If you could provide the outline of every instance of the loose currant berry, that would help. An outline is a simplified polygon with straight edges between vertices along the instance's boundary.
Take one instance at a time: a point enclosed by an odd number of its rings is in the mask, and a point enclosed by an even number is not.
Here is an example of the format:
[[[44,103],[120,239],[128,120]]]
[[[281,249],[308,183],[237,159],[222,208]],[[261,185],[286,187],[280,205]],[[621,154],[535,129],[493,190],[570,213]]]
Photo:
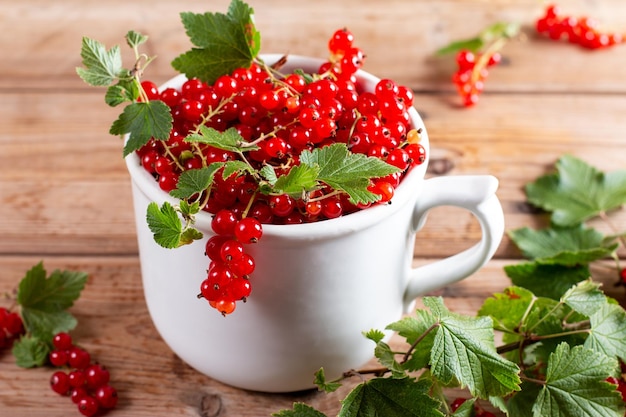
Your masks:
[[[110,377],[110,373],[106,368],[101,365],[97,364],[92,364],[86,369],[84,373],[85,377],[85,382],[88,387],[94,389],[105,385],[109,383]]]
[[[53,336],[52,342],[54,347],[58,350],[68,350],[73,347],[73,343],[71,335],[65,332],[60,332]]]
[[[626,268],[622,268],[620,271],[620,278],[623,284],[626,284]]]
[[[71,387],[68,374],[62,371],[57,371],[52,374],[50,381],[50,385],[52,390],[58,394],[65,395],[69,394]]]
[[[263,231],[261,223],[255,218],[248,217],[243,219],[238,222],[235,228],[235,235],[237,239],[241,242],[245,244],[258,242],[261,238]]]
[[[97,389],[95,393],[95,397],[99,405],[103,408],[108,409],[115,408],[117,404],[118,400],[118,394],[115,388],[109,385],[102,385]]]
[[[68,362],[71,367],[79,370],[83,370],[89,366],[91,359],[90,354],[85,350],[81,348],[77,347],[72,347],[69,352]]]
[[[95,398],[88,395],[80,399],[78,403],[78,409],[81,414],[85,416],[90,417],[94,416],[99,411],[99,407],[98,403]]]
[[[7,332],[13,336],[19,335],[24,332],[24,325],[22,320],[19,314],[15,312],[9,312],[4,319],[4,327]]]
[[[50,352],[49,357],[50,362],[52,365],[57,367],[61,367],[66,365],[68,361],[68,354],[66,350],[54,350]]]

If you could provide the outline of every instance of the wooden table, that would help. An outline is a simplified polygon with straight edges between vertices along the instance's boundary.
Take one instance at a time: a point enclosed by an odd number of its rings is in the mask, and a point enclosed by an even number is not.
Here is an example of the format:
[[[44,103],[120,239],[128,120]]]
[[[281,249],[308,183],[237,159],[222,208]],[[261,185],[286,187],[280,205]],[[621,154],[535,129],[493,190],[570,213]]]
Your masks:
[[[113,382],[120,392],[120,404],[109,416],[265,416],[303,400],[334,416],[344,392],[328,395],[313,392],[268,395],[237,390],[200,375],[172,354],[154,329],[144,303],[131,204],[129,179],[122,157],[120,141],[106,133],[118,110],[105,107],[102,91],[87,87],[76,75],[82,36],[89,36],[110,45],[121,43],[129,28],[148,34],[150,52],[159,56],[151,68],[151,78],[159,84],[175,74],[168,63],[189,46],[178,15],[182,11],[226,11],[228,0],[199,3],[191,0],[168,1],[8,0],[0,2],[0,121],[0,292],[11,293],[28,268],[42,260],[47,269],[83,270],[90,274],[86,290],[71,310],[80,322],[73,335],[111,370]],[[251,0],[262,37],[262,51],[325,56],[326,40],[334,30],[345,26],[355,33],[358,45],[367,52],[366,70],[393,79],[415,90],[415,106],[424,118],[431,139],[433,160],[429,175],[489,173],[498,176],[507,229],[544,225],[546,219],[527,206],[522,186],[549,171],[558,157],[569,152],[606,171],[624,168],[626,133],[626,45],[594,52],[538,38],[532,30],[533,22],[543,11],[536,0],[453,1],[393,0],[382,2],[348,0],[307,2]],[[436,57],[434,51],[452,41],[469,37],[496,21],[519,21],[526,35],[505,46],[503,63],[491,71],[478,107],[463,109],[450,80],[454,67],[452,59]],[[16,367],[9,352],[0,353],[0,416],[78,416],[69,401],[54,394],[48,387],[50,369],[24,370]],[[446,297],[449,308],[460,313],[474,314],[486,296],[509,285],[502,266],[518,261],[521,255],[506,236],[492,262],[468,279],[438,292]],[[431,243],[421,246],[414,262],[423,263],[460,251],[476,240],[481,232],[474,218],[454,208],[434,211],[421,236]],[[626,2],[615,0],[588,2],[580,0],[564,3],[567,14],[592,16],[612,29],[626,29]],[[596,278],[607,283],[606,291],[624,302],[624,291],[611,285],[614,278],[599,270]],[[626,229],[626,216],[615,219],[621,230]]]

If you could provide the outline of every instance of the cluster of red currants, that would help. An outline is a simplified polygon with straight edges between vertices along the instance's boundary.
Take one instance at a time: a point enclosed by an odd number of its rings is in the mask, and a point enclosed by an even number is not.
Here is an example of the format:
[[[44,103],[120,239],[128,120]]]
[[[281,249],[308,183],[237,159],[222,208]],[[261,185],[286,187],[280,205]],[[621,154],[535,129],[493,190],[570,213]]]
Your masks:
[[[80,413],[85,416],[94,416],[100,411],[114,408],[117,404],[118,398],[116,389],[109,384],[110,374],[108,370],[100,364],[92,362],[89,352],[74,344],[70,335],[64,331],[55,335],[52,341],[54,349],[49,355],[49,362],[56,367],[70,368],[68,371],[58,370],[53,373],[50,380],[51,389],[60,395],[69,396],[74,404],[76,404]]]
[[[551,4],[546,7],[544,15],[537,19],[535,27],[538,33],[545,35],[549,38],[558,41],[562,40],[591,49],[598,49],[613,46],[623,42],[623,35],[618,33],[605,32],[601,30],[593,20],[587,17],[575,17],[567,15],[562,15],[556,5]]]
[[[174,124],[169,139],[165,141],[152,140],[137,152],[144,168],[154,176],[163,190],[168,192],[175,188],[182,171],[205,167],[215,162],[226,162],[240,158],[236,153],[219,149],[210,145],[185,142],[185,137],[203,125],[221,131],[234,127],[246,143],[259,147],[246,153],[246,161],[254,170],[270,164],[278,176],[286,174],[299,163],[300,152],[336,143],[345,143],[351,152],[378,158],[398,168],[397,174],[371,180],[369,190],[380,197],[378,203],[388,203],[406,171],[426,160],[425,149],[420,142],[420,132],[410,126],[409,110],[413,104],[413,92],[389,79],[380,80],[373,91],[364,91],[355,74],[362,67],[365,56],[355,45],[352,33],[344,28],[335,32],[328,42],[329,57],[313,75],[296,71],[281,75],[279,64],[271,67],[255,62],[248,68],[239,68],[227,75],[221,76],[211,85],[196,79],[186,80],[181,89],[167,88],[160,92],[151,81],[142,81],[147,100],[161,100],[171,108]],[[222,224],[222,217],[227,218],[228,231],[214,230],[221,243],[210,241],[206,251],[212,262],[207,280],[203,281],[201,295],[225,315],[233,311],[235,300],[245,299],[251,290],[247,278],[255,262],[241,249],[248,239],[240,239],[232,231],[251,223],[250,218],[261,224],[300,224],[335,218],[370,206],[352,204],[346,195],[326,186],[304,193],[300,199],[284,194],[276,195],[260,193],[258,180],[252,175],[232,175],[226,179],[218,172],[207,194],[199,197],[203,210],[215,215],[217,224]],[[226,297],[222,290],[232,285],[236,288],[227,292],[235,295]],[[256,225],[249,230],[261,229]]]
[[[456,56],[457,70],[453,75],[452,80],[455,85],[464,106],[469,107],[478,103],[479,97],[484,88],[484,82],[488,75],[488,68],[498,64],[501,60],[501,55],[497,52],[482,54],[477,54],[468,50],[460,50]]]
[[[10,311],[4,307],[0,307],[0,349],[10,348],[15,340],[21,336],[25,331],[22,319],[18,313]]]
[[[209,238],[205,246],[205,254],[211,259],[207,277],[201,284],[199,297],[205,298],[211,306],[224,315],[230,314],[235,310],[237,301],[245,301],[250,294],[252,289],[249,279],[255,268],[255,262],[252,256],[244,250],[246,245],[258,242],[262,235],[262,225],[256,218],[248,217],[239,220],[234,212],[223,208],[215,214],[211,223],[212,230],[217,234]]]

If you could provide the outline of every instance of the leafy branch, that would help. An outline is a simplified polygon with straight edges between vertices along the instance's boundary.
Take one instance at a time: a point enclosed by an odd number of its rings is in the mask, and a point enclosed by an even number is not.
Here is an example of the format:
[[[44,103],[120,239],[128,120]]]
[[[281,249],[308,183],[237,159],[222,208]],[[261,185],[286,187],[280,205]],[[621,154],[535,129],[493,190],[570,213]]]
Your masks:
[[[558,224],[561,219],[592,219],[617,210],[625,203],[626,179],[622,171],[606,174],[566,154],[556,164],[557,172],[540,178],[526,187],[530,201],[551,214],[552,226],[541,230],[522,228],[508,233],[529,261],[504,267],[514,284],[486,299],[475,317],[453,313],[446,308],[442,298],[424,297],[423,302],[426,308],[387,326],[386,330],[395,332],[405,342],[406,350],[396,351],[387,344],[385,332],[374,329],[364,335],[375,343],[374,354],[381,366],[373,369],[350,370],[334,379],[328,379],[322,368],[315,374],[315,383],[322,392],[335,392],[350,378],[357,377],[361,380],[342,402],[338,417],[391,416],[471,416],[480,409],[479,402],[486,401],[509,416],[555,417],[572,416],[623,417],[624,401],[615,385],[607,381],[621,376],[621,367],[626,361],[626,311],[613,299],[607,296],[591,276],[589,264],[608,258],[617,258],[616,252],[623,244],[620,231],[608,237],[582,223]],[[283,410],[273,415],[280,417],[325,417],[322,413],[305,404],[296,403],[292,410]],[[445,389],[467,388],[471,397],[462,404],[446,399]],[[405,396],[410,396],[415,402],[407,406]],[[496,347],[493,340],[501,340],[502,344]],[[479,415],[492,415],[482,411]]]

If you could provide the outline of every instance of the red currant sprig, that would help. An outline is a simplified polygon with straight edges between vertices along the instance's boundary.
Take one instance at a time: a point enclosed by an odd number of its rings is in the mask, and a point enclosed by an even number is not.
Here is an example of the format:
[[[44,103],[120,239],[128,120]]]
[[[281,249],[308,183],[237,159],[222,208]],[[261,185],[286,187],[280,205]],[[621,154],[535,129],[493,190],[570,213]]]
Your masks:
[[[210,261],[206,279],[201,283],[199,297],[206,299],[211,306],[225,316],[235,311],[237,301],[246,301],[250,294],[252,289],[249,278],[254,271],[255,265],[254,259],[246,252],[246,245],[256,243],[261,239],[263,231],[260,221],[255,218],[247,217],[240,219],[232,210],[222,209],[215,214],[211,223],[212,230],[217,234],[209,238],[205,246],[205,252]]]
[[[55,367],[64,369],[55,371],[50,378],[51,389],[59,395],[69,396],[82,415],[90,417],[95,415],[100,411],[116,408],[118,397],[116,389],[110,385],[110,373],[105,367],[93,361],[89,352],[74,344],[71,335],[63,331],[54,336],[52,342],[54,348],[49,355],[49,361]]]
[[[594,20],[585,16],[577,17],[561,14],[559,8],[554,4],[549,4],[546,8],[543,16],[537,19],[535,23],[536,32],[556,41],[566,41],[590,49],[599,49],[614,46],[623,42],[623,35],[619,33],[613,32],[602,31]]]
[[[491,50],[478,55],[468,50],[462,50],[457,53],[456,58],[458,70],[453,74],[452,79],[462,100],[463,105],[467,107],[472,106],[478,103],[480,95],[484,89],[484,84],[489,72],[487,68],[497,65],[501,60],[501,56],[499,52]]]

